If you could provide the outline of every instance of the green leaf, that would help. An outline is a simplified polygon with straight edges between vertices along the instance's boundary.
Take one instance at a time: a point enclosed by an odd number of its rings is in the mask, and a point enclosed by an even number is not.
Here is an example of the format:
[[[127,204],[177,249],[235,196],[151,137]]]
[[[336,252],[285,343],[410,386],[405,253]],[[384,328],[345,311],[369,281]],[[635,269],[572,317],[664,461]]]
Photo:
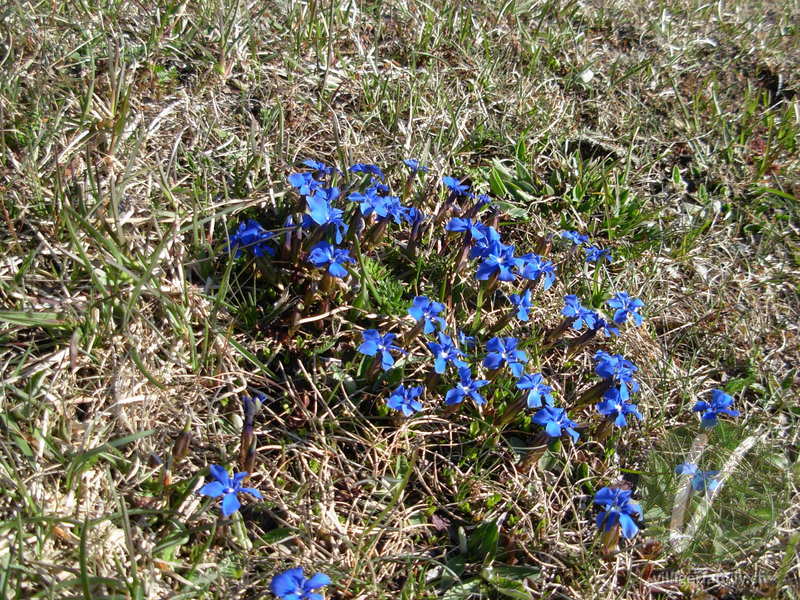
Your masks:
[[[487,563],[491,561],[496,554],[499,540],[499,530],[496,521],[492,521],[483,523],[475,529],[468,539],[468,554],[472,560]]]

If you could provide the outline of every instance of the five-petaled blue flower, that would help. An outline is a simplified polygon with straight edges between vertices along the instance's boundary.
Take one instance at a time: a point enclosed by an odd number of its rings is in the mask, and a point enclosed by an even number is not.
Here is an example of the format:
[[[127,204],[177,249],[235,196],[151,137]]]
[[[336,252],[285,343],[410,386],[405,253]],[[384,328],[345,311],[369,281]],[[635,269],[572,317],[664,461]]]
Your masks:
[[[408,207],[404,207],[403,218],[409,225],[414,226],[421,223],[425,220],[425,214],[421,211],[415,207],[412,206]]]
[[[250,218],[246,222],[240,223],[235,233],[229,237],[228,244],[231,251],[235,250],[235,258],[241,257],[244,248],[248,249],[257,257],[261,257],[266,255],[275,256],[275,249],[265,243],[272,238],[274,234],[265,230],[258,222]]]
[[[585,257],[586,262],[597,262],[604,259],[608,262],[612,262],[612,255],[610,251],[606,249],[602,249],[598,247],[594,246],[589,246],[584,248],[586,259]]]
[[[288,175],[288,180],[291,185],[297,189],[302,196],[307,196],[313,194],[316,189],[320,188],[323,184],[313,177],[313,173],[307,172],[297,173]]]
[[[608,306],[616,310],[612,320],[618,324],[624,324],[630,315],[638,327],[642,324],[643,318],[638,311],[644,304],[642,300],[630,297],[626,292],[619,292],[611,299],[607,301]]]
[[[312,196],[307,197],[308,212],[303,215],[302,227],[307,228],[311,227],[315,224],[321,226],[332,225],[336,228],[336,233],[335,237],[336,243],[341,243],[345,232],[347,231],[347,226],[342,219],[343,211],[332,206],[331,202],[337,198],[339,194],[338,188],[321,188],[316,190]]]
[[[459,196],[466,195],[469,191],[469,185],[463,184],[456,178],[449,176],[443,176],[442,180],[446,187],[448,187],[455,195]]]
[[[728,408],[734,401],[731,396],[719,389],[713,389],[711,402],[698,401],[693,408],[694,411],[702,411],[701,425],[706,428],[710,428],[717,425],[717,418],[719,414],[726,414],[733,417],[740,416],[740,411]]]
[[[463,218],[453,217],[447,224],[445,228],[447,231],[460,232],[470,232],[471,239],[476,240],[485,239],[485,234],[479,222],[470,218]]]
[[[470,251],[469,256],[470,259],[483,258],[488,255],[494,243],[500,243],[501,239],[500,235],[495,228],[481,223],[476,223],[475,227],[485,236],[474,240],[474,244]]]
[[[393,391],[387,401],[387,407],[401,411],[406,417],[410,416],[414,413],[422,410],[422,404],[415,399],[424,391],[423,386],[411,387],[407,388],[401,384]]]
[[[379,195],[379,191],[376,186],[372,186],[361,192],[355,192],[351,193],[347,196],[348,200],[359,203],[359,208],[362,215],[368,216],[374,212],[378,217],[386,217],[388,214],[388,204],[387,199],[383,196]]]
[[[335,167],[328,166],[322,162],[311,159],[306,159],[302,164],[310,168],[314,171],[325,175],[329,175],[335,171]]]
[[[476,405],[482,405],[486,403],[485,398],[476,390],[490,383],[486,380],[476,380],[472,378],[471,370],[467,367],[463,367],[458,369],[460,382],[452,389],[447,392],[445,399],[445,405],[459,404],[468,396],[474,401]]]
[[[543,377],[539,372],[534,374],[526,374],[519,378],[516,383],[517,388],[523,390],[528,390],[527,397],[527,406],[530,408],[540,408],[545,405],[553,406],[552,387],[545,384]]]
[[[615,388],[611,388],[604,393],[602,401],[595,405],[598,412],[609,420],[613,419],[614,424],[618,427],[623,427],[627,425],[626,415],[633,415],[640,420],[642,420],[642,416],[638,410],[637,406],[628,402],[623,398],[620,389]]]
[[[331,276],[339,278],[345,278],[349,274],[347,270],[343,265],[346,263],[355,263],[356,261],[349,254],[349,250],[337,248],[326,241],[322,241],[313,246],[309,254],[308,259],[313,265],[320,268],[327,267],[328,272]]]
[[[635,515],[641,516],[642,512],[639,504],[631,501],[632,491],[618,488],[604,487],[596,492],[593,500],[594,504],[602,505],[603,509],[598,515],[596,521],[597,527],[609,532],[614,527],[619,525],[623,536],[627,539],[634,537],[639,529],[633,517]]]
[[[438,335],[438,342],[428,342],[427,345],[434,357],[435,372],[440,374],[444,373],[448,362],[453,363],[458,369],[466,367],[468,365],[459,358],[465,355],[454,345],[452,338],[440,332]]]
[[[499,242],[492,242],[484,259],[478,267],[476,274],[477,280],[487,280],[494,275],[497,274],[498,279],[502,281],[512,281],[516,278],[512,271],[519,263],[519,259],[514,257],[514,246],[503,244]]]
[[[553,438],[559,438],[562,434],[562,428],[575,442],[579,437],[579,433],[573,428],[577,427],[577,423],[568,418],[565,409],[551,406],[544,406],[536,412],[532,418],[533,423],[544,426],[546,434]]]
[[[241,483],[244,478],[248,476],[248,472],[241,472],[237,473],[231,478],[226,470],[222,467],[213,463],[209,468],[211,474],[214,480],[206,484],[198,490],[200,494],[214,498],[223,496],[222,503],[222,513],[226,517],[237,511],[241,505],[236,494],[243,493],[247,493],[259,499],[263,498],[261,494],[257,489],[242,486]]]
[[[274,576],[270,584],[270,591],[281,600],[323,600],[323,596],[313,591],[331,584],[331,579],[326,575],[321,573],[317,573],[308,579],[304,576],[303,567],[296,567]]]
[[[529,321],[529,316],[528,311],[532,308],[531,291],[529,288],[522,295],[516,294],[509,295],[509,299],[517,309],[516,317],[523,321]]]
[[[714,478],[721,472],[719,470],[703,471],[699,469],[697,465],[690,463],[682,463],[676,467],[675,472],[678,474],[692,474],[691,484],[693,491],[712,493],[719,487],[720,481]]]
[[[507,363],[512,372],[515,377],[520,377],[523,373],[527,360],[527,356],[525,352],[517,349],[518,340],[513,337],[502,337],[504,338],[493,337],[487,344],[488,353],[483,362],[483,366],[491,370],[495,370],[500,368]]]
[[[382,180],[386,178],[383,172],[377,165],[361,163],[357,163],[348,168],[349,171],[355,173],[367,173],[376,176]]]
[[[520,262],[518,268],[520,275],[524,278],[532,281],[536,281],[541,277],[543,280],[542,290],[548,290],[555,281],[556,276],[555,271],[555,267],[553,263],[534,253],[530,253],[519,257]]]
[[[382,336],[376,329],[370,329],[362,332],[363,342],[358,348],[357,352],[370,356],[374,356],[379,353],[381,357],[381,366],[384,371],[389,370],[394,364],[394,359],[391,354],[391,351],[397,351],[405,353],[403,349],[393,344],[396,334],[388,333]]]
[[[414,159],[404,159],[403,162],[413,175],[419,172],[427,173],[429,170],[429,168],[420,164],[418,160]]]
[[[573,319],[572,328],[578,331],[585,325],[590,329],[593,329],[599,316],[596,312],[583,307],[577,296],[569,294],[564,297],[565,305],[561,312],[563,316]]]
[[[569,240],[575,245],[580,245],[588,242],[589,240],[588,235],[580,234],[575,231],[564,231],[560,234],[563,239]]]
[[[628,386],[631,386],[631,391],[636,392],[639,390],[639,385],[632,376],[638,369],[634,365],[619,354],[612,355],[602,350],[598,350],[594,357],[596,363],[595,372],[601,377],[620,384],[620,398],[626,402],[629,398]]]
[[[424,319],[424,333],[429,334],[435,331],[437,324],[441,330],[446,326],[443,318],[438,315],[444,311],[444,305],[438,302],[433,301],[424,296],[418,296],[414,298],[411,306],[408,310],[408,314],[414,318],[417,322]]]

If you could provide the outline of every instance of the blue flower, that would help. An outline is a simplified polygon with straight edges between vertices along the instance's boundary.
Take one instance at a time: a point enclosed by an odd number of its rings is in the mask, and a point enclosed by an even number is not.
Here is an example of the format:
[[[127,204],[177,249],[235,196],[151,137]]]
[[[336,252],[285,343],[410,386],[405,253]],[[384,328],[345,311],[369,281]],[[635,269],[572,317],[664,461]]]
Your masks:
[[[546,434],[553,438],[559,438],[562,434],[562,428],[575,442],[579,438],[579,434],[573,427],[577,427],[577,423],[569,419],[564,409],[550,406],[544,406],[536,412],[532,418],[533,423],[544,426]]]
[[[728,408],[734,401],[732,397],[719,389],[713,389],[711,402],[698,401],[693,408],[694,411],[703,411],[701,421],[701,425],[706,428],[710,428],[717,425],[717,418],[719,414],[726,414],[733,417],[739,417],[740,411]]]
[[[470,187],[469,185],[463,184],[457,179],[453,177],[449,176],[442,177],[442,181],[451,191],[451,192],[457,196],[463,196],[468,194]]]
[[[487,205],[491,203],[493,199],[489,196],[485,194],[479,194],[474,198],[478,201],[477,202],[478,207],[482,207]]]
[[[381,358],[381,366],[384,371],[389,370],[394,364],[394,359],[391,354],[391,351],[397,351],[405,353],[403,349],[393,344],[397,335],[390,333],[381,336],[376,329],[370,329],[362,332],[364,342],[358,347],[357,351],[368,356],[374,356],[380,352]]]
[[[373,186],[366,189],[363,193],[359,192],[350,193],[347,198],[353,202],[358,202],[360,211],[363,216],[368,216],[374,212],[381,217],[386,217],[388,214],[388,206],[385,198],[379,195],[377,188]]]
[[[675,468],[676,474],[692,474],[691,484],[693,491],[712,493],[719,487],[720,481],[713,478],[721,472],[719,470],[703,471],[699,469],[697,465],[690,463],[682,463]]]
[[[275,256],[275,249],[265,244],[275,235],[265,230],[259,223],[249,218],[246,222],[240,223],[235,233],[229,237],[228,242],[230,251],[235,250],[235,258],[241,257],[244,248],[249,248],[256,257],[261,257],[265,255]]]
[[[343,265],[347,263],[353,263],[357,262],[349,255],[349,250],[337,248],[326,241],[322,241],[312,247],[307,260],[317,267],[321,268],[327,266],[328,273],[333,277],[344,278],[349,274],[347,270]]]
[[[263,498],[261,494],[257,489],[242,486],[241,483],[244,478],[248,476],[248,472],[241,472],[237,473],[231,478],[226,470],[222,467],[213,463],[209,468],[211,474],[214,480],[206,484],[198,490],[199,494],[215,498],[223,495],[222,504],[222,512],[225,517],[229,516],[240,508],[241,504],[237,496],[240,493],[247,493],[259,499]]]
[[[425,220],[425,214],[417,208],[412,206],[413,207],[404,207],[403,218],[409,225],[414,226],[421,223]]]
[[[516,308],[518,309],[516,315],[522,321],[529,321],[529,316],[528,311],[532,308],[531,291],[532,290],[528,289],[522,295],[514,294],[510,295],[509,299]]]
[[[468,350],[473,350],[476,346],[476,340],[474,336],[467,336],[464,332],[459,330],[457,338],[460,346]]]
[[[357,163],[348,168],[349,171],[355,173],[367,173],[376,176],[382,180],[386,178],[383,172],[377,165],[361,163]]]
[[[612,255],[610,251],[605,249],[600,248],[595,246],[589,246],[584,248],[586,256],[586,262],[597,262],[603,259],[607,260],[608,262],[612,262]]]
[[[422,386],[405,388],[402,384],[395,389],[387,400],[387,404],[390,408],[401,411],[406,417],[410,416],[414,413],[422,410],[422,404],[415,399],[425,390]]]
[[[419,172],[427,173],[430,169],[428,167],[420,165],[419,161],[415,159],[407,159],[403,160],[403,162],[413,175]]]
[[[326,175],[330,175],[336,170],[335,167],[330,167],[319,161],[308,159],[301,164],[310,168],[314,171]]]
[[[630,385],[632,392],[638,391],[639,387],[638,383],[634,380],[633,375],[638,369],[629,361],[625,359],[619,354],[612,355],[598,349],[594,357],[596,363],[595,372],[601,377],[620,384],[620,396],[623,401],[627,401],[629,397],[628,386]]]
[[[572,323],[572,328],[578,331],[583,328],[584,324],[590,329],[593,329],[599,316],[593,311],[582,306],[580,300],[574,295],[566,295],[564,299],[565,305],[561,313],[563,316],[574,319]]]
[[[522,277],[531,281],[535,281],[542,277],[543,279],[543,290],[549,289],[555,281],[556,276],[555,271],[555,267],[553,263],[544,259],[537,254],[531,253],[519,257],[520,263],[518,269]]]
[[[616,310],[612,320],[618,324],[624,324],[630,315],[638,327],[642,324],[643,318],[637,311],[644,306],[643,301],[637,298],[632,298],[625,292],[619,292],[611,299],[607,301],[608,306]]]
[[[344,234],[347,230],[347,226],[342,219],[343,210],[332,207],[331,202],[337,198],[339,194],[338,188],[332,188],[320,188],[315,191],[313,195],[307,198],[308,213],[303,216],[303,221],[302,226],[307,229],[315,224],[320,226],[333,225],[336,229],[335,243],[341,243]]]
[[[398,225],[402,223],[406,218],[407,208],[401,205],[399,198],[394,196],[385,196],[383,199],[385,203],[385,209],[386,215],[382,216],[378,213],[379,220],[386,218],[386,219],[390,218]]]
[[[627,539],[634,537],[639,529],[632,516],[642,514],[641,507],[636,503],[631,501],[632,491],[618,488],[603,487],[595,493],[593,503],[603,506],[603,511],[598,514],[596,521],[597,527],[609,532],[614,527],[619,525],[623,536]]]
[[[575,245],[580,245],[588,242],[589,240],[588,235],[580,234],[575,231],[564,231],[560,234],[563,239],[569,240]]]
[[[483,366],[491,370],[495,370],[500,368],[507,363],[512,372],[515,377],[520,377],[523,373],[527,357],[525,352],[517,349],[518,340],[513,337],[502,337],[504,338],[493,337],[487,344],[488,353],[483,362]]]
[[[492,242],[486,255],[483,261],[478,267],[476,274],[477,280],[487,280],[496,273],[500,281],[512,281],[516,278],[512,270],[519,264],[519,260],[513,256],[514,246],[503,244],[499,242]]]
[[[500,235],[494,227],[488,226],[481,223],[476,223],[475,227],[485,236],[474,240],[474,245],[470,250],[469,257],[470,259],[481,258],[485,258],[489,253],[494,243],[500,243],[501,241]]]
[[[270,584],[270,589],[273,594],[281,600],[323,600],[323,596],[313,591],[331,584],[331,579],[326,575],[318,572],[309,579],[304,576],[303,567],[296,567],[274,576]]]
[[[597,314],[594,325],[592,328],[594,331],[598,331],[602,333],[605,337],[619,336],[619,329],[613,325],[613,321],[611,324],[603,318],[598,315]]]
[[[522,390],[528,390],[527,399],[527,406],[530,408],[539,408],[545,405],[553,406],[552,387],[544,384],[543,375],[536,373],[534,374],[525,374],[517,380],[516,387]]]
[[[320,188],[323,184],[315,179],[312,173],[306,172],[302,173],[296,173],[288,175],[288,180],[291,185],[297,189],[302,196],[307,196],[313,194],[316,189]]]
[[[424,296],[418,296],[414,298],[411,306],[408,310],[408,314],[414,318],[417,322],[424,319],[424,333],[429,334],[435,331],[437,324],[441,330],[445,327],[445,322],[443,318],[438,316],[445,308],[443,304],[431,300]]]
[[[477,405],[482,405],[486,403],[485,398],[476,390],[490,383],[486,380],[476,380],[472,378],[471,370],[466,366],[458,369],[460,383],[446,393],[445,404],[450,405],[461,403],[468,395]]]
[[[427,345],[434,357],[435,372],[440,374],[445,372],[448,361],[453,363],[458,369],[466,367],[468,365],[459,358],[465,355],[453,344],[452,338],[440,332],[438,335],[439,342],[428,342]]]
[[[628,402],[627,399],[623,399],[620,389],[615,388],[611,388],[604,393],[602,401],[596,404],[596,408],[599,413],[608,419],[613,419],[614,424],[618,427],[623,427],[627,425],[626,415],[633,415],[642,421],[642,416],[638,410],[637,406]]]
[[[485,239],[485,234],[481,227],[479,222],[469,218],[463,218],[453,217],[447,224],[445,228],[447,231],[462,232],[469,232],[473,240]]]

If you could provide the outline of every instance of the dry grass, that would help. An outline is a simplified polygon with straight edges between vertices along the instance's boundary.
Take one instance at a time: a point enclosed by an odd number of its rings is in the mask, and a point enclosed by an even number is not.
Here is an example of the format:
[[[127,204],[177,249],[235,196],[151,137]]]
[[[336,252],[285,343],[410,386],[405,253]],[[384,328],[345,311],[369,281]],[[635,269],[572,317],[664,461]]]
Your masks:
[[[296,563],[332,575],[331,598],[478,598],[480,578],[514,597],[738,597],[757,594],[798,597],[798,339],[800,251],[798,228],[800,5],[796,2],[719,4],[646,2],[372,3],[203,1],[185,3],[15,2],[0,10],[6,33],[0,43],[0,237],[6,251],[0,259],[0,539],[0,596],[23,598],[254,598],[264,596],[272,575]],[[391,165],[411,155],[432,166],[435,174],[469,175],[485,190],[495,160],[507,167],[506,186],[530,185],[532,197],[508,194],[506,212],[522,211],[502,228],[522,249],[563,228],[581,228],[613,249],[617,259],[602,275],[602,291],[624,289],[647,302],[647,326],[628,330],[614,347],[639,365],[645,423],[621,435],[615,450],[591,438],[549,454],[540,470],[521,470],[517,461],[534,437],[518,422],[501,435],[492,429],[492,409],[395,421],[382,409],[384,391],[357,387],[352,350],[361,326],[408,327],[399,314],[356,320],[340,312],[287,341],[278,332],[302,289],[264,295],[263,278],[220,252],[230,226],[242,215],[272,218],[292,201],[284,179],[300,158]],[[721,462],[751,433],[765,437],[744,460],[689,553],[672,552],[666,525],[676,482],[671,472],[691,443],[693,401],[720,385],[734,391],[744,418],[721,430],[713,456]],[[256,420],[257,464],[249,484],[263,491],[265,502],[245,504],[238,527],[218,529],[212,508],[195,493],[210,464],[236,464],[241,430],[240,397],[257,391],[268,397]],[[600,552],[590,499],[594,489],[625,480],[644,505],[647,529],[610,558]],[[596,292],[573,260],[550,294],[540,294],[529,335],[556,324],[563,294]],[[562,398],[589,384],[589,352],[569,362],[554,354],[536,359]],[[188,422],[192,453],[162,481],[173,443]],[[425,279],[442,261],[432,248],[420,286],[434,293],[437,283]],[[498,524],[498,543],[480,546],[490,523]],[[404,371],[411,379],[429,367],[419,362]],[[730,595],[711,578],[727,576]],[[403,281],[405,298],[418,292]],[[589,410],[572,417],[590,423]],[[501,574],[518,587],[499,585]]]

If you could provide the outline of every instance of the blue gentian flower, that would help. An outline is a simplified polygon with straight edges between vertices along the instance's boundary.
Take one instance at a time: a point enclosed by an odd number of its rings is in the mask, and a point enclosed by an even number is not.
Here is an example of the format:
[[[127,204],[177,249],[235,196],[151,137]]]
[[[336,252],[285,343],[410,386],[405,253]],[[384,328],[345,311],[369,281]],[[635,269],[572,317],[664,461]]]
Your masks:
[[[520,263],[518,269],[522,277],[531,281],[535,281],[542,277],[543,279],[543,290],[549,289],[555,281],[556,276],[554,264],[550,261],[544,259],[537,254],[531,253],[519,257]]]
[[[533,423],[544,426],[546,434],[553,438],[559,438],[562,434],[562,428],[575,442],[579,438],[579,434],[573,427],[577,427],[577,423],[569,419],[564,409],[551,406],[544,406],[536,412],[532,418]]]
[[[488,353],[483,362],[483,366],[491,370],[497,370],[507,363],[515,377],[520,377],[523,373],[527,357],[525,352],[517,349],[518,340],[513,337],[502,337],[504,338],[493,337],[487,344]]]
[[[627,539],[633,538],[640,529],[633,518],[634,514],[641,516],[642,512],[639,504],[631,501],[632,491],[618,488],[603,487],[595,493],[593,503],[603,506],[603,511],[598,514],[596,521],[598,528],[608,531],[619,524],[623,536]]]
[[[475,197],[477,201],[478,207],[482,207],[487,205],[491,203],[492,202],[492,198],[486,194],[479,194]]]
[[[408,314],[414,318],[417,322],[424,319],[424,333],[429,334],[435,331],[437,324],[440,329],[445,329],[445,323],[444,318],[437,316],[444,311],[444,305],[438,302],[433,301],[424,296],[418,296],[414,298],[411,306],[408,310]]]
[[[320,188],[323,184],[315,179],[312,173],[306,172],[302,173],[296,173],[288,175],[288,180],[291,185],[297,189],[299,194],[306,196],[313,194],[316,189]]]
[[[402,223],[406,218],[407,208],[402,205],[398,197],[392,196],[384,196],[383,198],[385,205],[386,217],[381,217],[379,213],[379,221],[381,218],[390,218],[398,225]]]
[[[308,213],[303,215],[302,227],[307,228],[312,227],[314,224],[322,226],[333,225],[336,230],[335,242],[340,244],[346,231],[347,231],[347,226],[342,219],[343,211],[332,206],[331,202],[337,198],[339,194],[338,188],[320,188],[316,190],[312,196],[307,197]]]
[[[463,196],[468,194],[470,186],[465,184],[461,184],[459,180],[453,177],[449,176],[443,176],[442,180],[446,187],[448,187],[451,191],[453,193],[458,196]]]
[[[530,288],[521,295],[517,294],[513,294],[509,296],[509,299],[517,309],[516,317],[523,321],[529,321],[529,316],[528,311],[533,307],[531,298],[532,294]]]
[[[476,239],[470,251],[469,256],[470,259],[483,258],[487,256],[494,242],[500,243],[501,239],[500,235],[494,227],[488,226],[481,223],[476,223],[476,228],[485,236],[482,238]]]
[[[599,317],[595,312],[582,306],[580,300],[574,295],[566,295],[564,299],[565,305],[561,312],[563,316],[574,319],[572,323],[572,328],[578,331],[583,328],[584,324],[590,329],[594,328],[596,322]]]
[[[270,589],[273,594],[281,600],[323,600],[323,596],[313,590],[332,584],[331,579],[326,575],[321,573],[317,573],[308,579],[304,576],[303,567],[296,567],[274,576],[270,584]]]
[[[356,261],[349,254],[349,250],[337,248],[326,241],[321,241],[311,248],[308,259],[314,266],[321,268],[326,267],[329,274],[334,277],[341,278],[345,278],[349,274],[347,270],[343,265],[347,263],[355,263]]]
[[[403,349],[393,344],[396,334],[388,333],[382,336],[376,329],[370,329],[362,332],[364,342],[358,347],[357,351],[368,356],[381,355],[381,366],[384,371],[389,370],[394,364],[394,359],[391,354],[391,351],[397,351],[405,353]]]
[[[415,207],[404,207],[403,218],[409,225],[414,226],[424,221],[425,217],[424,213]]]
[[[478,267],[476,274],[477,280],[487,280],[494,275],[497,274],[499,280],[504,281],[512,281],[516,278],[512,270],[519,264],[519,260],[513,256],[514,246],[503,244],[499,242],[492,242],[484,259]]]
[[[215,498],[222,496],[222,512],[225,517],[229,516],[240,508],[241,504],[237,496],[240,493],[247,493],[259,499],[263,498],[261,494],[257,489],[242,486],[241,482],[248,476],[248,472],[241,472],[237,473],[231,478],[226,470],[222,467],[213,463],[209,468],[211,474],[214,480],[206,484],[198,490],[199,494]]]
[[[598,247],[594,246],[584,247],[584,249],[586,256],[586,262],[597,262],[604,259],[608,262],[612,262],[612,255],[610,251],[606,249],[602,249]]]
[[[453,217],[447,224],[445,228],[447,231],[460,232],[469,232],[473,240],[485,239],[485,234],[481,227],[479,222],[469,218],[463,218]]]
[[[476,346],[476,341],[475,336],[470,336],[466,335],[463,331],[459,330],[457,338],[460,346],[468,350],[473,350]]]
[[[717,418],[719,414],[726,414],[733,417],[739,417],[740,411],[728,408],[734,401],[731,396],[719,389],[713,389],[711,402],[698,401],[693,408],[694,411],[703,411],[701,421],[701,425],[706,428],[710,428],[717,425]]]
[[[377,165],[361,163],[357,163],[348,168],[349,171],[355,173],[367,173],[375,176],[382,180],[386,178],[383,172]]]
[[[460,383],[446,393],[445,404],[450,405],[461,403],[468,395],[477,405],[482,405],[486,403],[485,398],[476,390],[490,383],[486,380],[476,380],[472,378],[471,370],[467,367],[463,367],[458,369]]]
[[[594,325],[592,328],[594,331],[598,331],[602,333],[605,337],[618,336],[620,333],[618,328],[614,326],[613,321],[611,324],[603,318],[597,315]]]
[[[538,373],[533,374],[524,374],[516,381],[516,388],[523,390],[528,390],[527,399],[527,406],[530,408],[539,408],[545,405],[553,406],[552,387],[544,384],[543,376]]]
[[[235,250],[235,258],[241,258],[244,248],[248,249],[257,257],[261,257],[266,255],[275,256],[275,249],[265,243],[272,238],[274,234],[265,230],[258,222],[252,219],[248,219],[247,221],[239,224],[235,233],[229,237],[228,242],[230,251]]]
[[[363,216],[368,216],[374,212],[380,217],[386,217],[388,214],[388,207],[386,199],[378,194],[377,188],[373,186],[366,189],[363,193],[359,192],[350,193],[347,198],[353,202],[358,202],[360,211]]]
[[[427,173],[430,169],[428,167],[420,165],[419,161],[415,159],[407,159],[403,160],[403,162],[413,175],[419,172]]]
[[[306,159],[302,164],[310,168],[315,172],[322,173],[325,175],[330,175],[336,170],[335,167],[328,166],[321,162],[311,159]]]
[[[697,465],[690,463],[682,463],[676,467],[675,472],[678,474],[692,474],[691,485],[694,491],[712,493],[719,487],[720,481],[714,478],[721,472],[719,470],[703,471],[699,469]]]
[[[639,390],[639,385],[632,376],[638,369],[634,365],[619,354],[612,355],[598,349],[594,357],[596,364],[595,371],[600,377],[610,380],[620,385],[620,396],[623,401],[627,401],[629,398],[628,386],[631,386],[631,391],[635,392]]]
[[[627,425],[626,415],[633,415],[640,420],[642,420],[642,416],[638,410],[637,406],[628,402],[623,398],[620,389],[616,388],[611,388],[604,393],[602,401],[596,404],[596,408],[599,413],[608,419],[613,419],[614,424],[618,427],[623,427]]]
[[[395,389],[387,400],[387,404],[390,408],[401,411],[406,417],[410,416],[414,413],[422,410],[422,404],[415,399],[424,391],[423,386],[405,388],[402,384]]]
[[[611,299],[607,301],[608,306],[616,310],[612,320],[618,324],[624,324],[630,315],[638,327],[642,324],[643,318],[637,311],[644,306],[643,301],[637,298],[632,298],[625,292],[619,292]]]
[[[575,245],[580,245],[588,242],[589,240],[588,235],[580,234],[575,231],[564,231],[560,234],[563,239],[569,240]]]
[[[435,372],[440,374],[444,373],[448,362],[452,363],[458,368],[464,368],[468,365],[459,358],[465,356],[453,343],[452,339],[448,336],[440,332],[438,335],[438,342],[428,342],[427,345],[434,357]]]

